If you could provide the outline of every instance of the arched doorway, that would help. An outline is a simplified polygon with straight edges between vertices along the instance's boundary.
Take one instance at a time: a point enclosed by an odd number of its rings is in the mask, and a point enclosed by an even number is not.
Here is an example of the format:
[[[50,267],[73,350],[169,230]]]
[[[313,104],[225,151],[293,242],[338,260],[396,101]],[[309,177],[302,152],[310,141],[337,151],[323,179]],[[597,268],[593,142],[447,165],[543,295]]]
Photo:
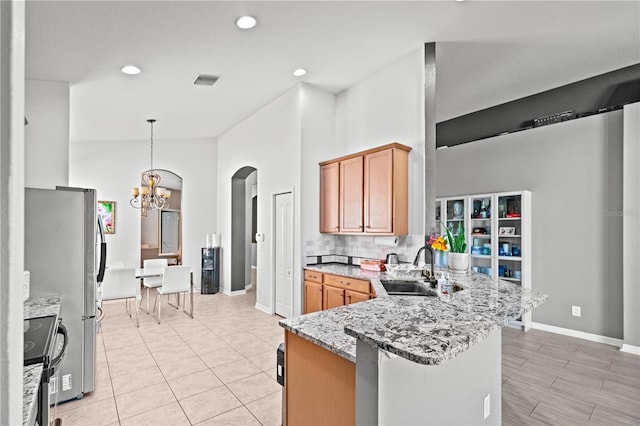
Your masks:
[[[171,195],[167,198],[168,204],[161,209],[155,210],[148,210],[145,215],[141,215],[141,263],[141,267],[146,259],[166,258],[169,264],[182,264],[182,259],[181,204],[183,184],[183,178],[170,170],[160,169],[152,170],[161,177],[159,187]]]
[[[254,203],[254,196],[257,197],[257,168],[245,166],[236,171],[232,177],[231,234],[231,293],[243,291],[252,283],[252,266],[255,266],[256,251],[255,246],[255,223],[257,199]]]

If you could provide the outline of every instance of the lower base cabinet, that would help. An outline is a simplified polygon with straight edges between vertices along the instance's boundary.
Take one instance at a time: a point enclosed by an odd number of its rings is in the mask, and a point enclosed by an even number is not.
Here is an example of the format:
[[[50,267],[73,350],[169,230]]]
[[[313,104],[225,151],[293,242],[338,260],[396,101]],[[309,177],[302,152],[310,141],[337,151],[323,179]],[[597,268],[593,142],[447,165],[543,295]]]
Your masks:
[[[285,368],[286,374],[284,391],[285,395],[285,402],[284,425],[355,425],[355,364],[344,358],[287,331],[285,335]]]
[[[346,290],[345,291],[345,296],[344,294],[345,304],[359,303],[357,302],[360,302],[365,301],[370,299],[370,296],[362,293]]]
[[[315,271],[305,270],[304,277],[304,312],[305,314],[368,300],[375,296],[369,281],[336,275],[322,273]]]
[[[304,313],[310,313],[323,310],[323,288],[322,284],[313,282],[305,281],[304,292]]]
[[[323,310],[331,309],[345,304],[345,300],[344,296],[345,294],[345,290],[335,287],[327,285],[323,285]]]

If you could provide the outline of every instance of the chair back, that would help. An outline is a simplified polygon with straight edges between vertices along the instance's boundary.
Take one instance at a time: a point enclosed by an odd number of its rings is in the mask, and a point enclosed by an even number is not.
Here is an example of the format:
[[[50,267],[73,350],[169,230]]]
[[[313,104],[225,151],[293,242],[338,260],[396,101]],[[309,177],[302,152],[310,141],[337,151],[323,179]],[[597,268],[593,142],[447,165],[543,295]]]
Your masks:
[[[143,261],[143,266],[146,272],[156,273],[155,272],[162,274],[164,270],[168,265],[167,259],[148,259]],[[162,276],[154,277],[144,278],[143,282],[145,285],[150,287],[159,286],[162,284]]]
[[[165,269],[162,279],[162,294],[172,293],[187,292],[190,290],[191,278],[191,267],[183,265],[184,266],[172,266]]]
[[[109,263],[106,268],[109,269],[109,268],[114,269],[121,269],[125,266],[123,261],[113,261]]]
[[[102,300],[113,300],[131,298],[140,298],[140,285],[139,281],[136,277],[134,268],[126,268],[116,269],[110,268],[105,270],[104,279],[102,283]]]

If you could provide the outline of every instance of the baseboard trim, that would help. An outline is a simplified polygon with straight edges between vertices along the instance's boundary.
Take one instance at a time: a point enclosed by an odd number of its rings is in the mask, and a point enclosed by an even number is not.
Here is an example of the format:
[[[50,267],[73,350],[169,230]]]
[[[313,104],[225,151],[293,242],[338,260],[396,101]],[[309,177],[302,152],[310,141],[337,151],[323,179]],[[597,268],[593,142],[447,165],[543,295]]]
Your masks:
[[[246,290],[244,289],[240,290],[231,291],[230,294],[231,296],[235,296],[242,295],[246,294]]]
[[[253,284],[252,283],[248,283],[247,285],[246,283],[245,290],[248,290],[252,288],[253,286]]]
[[[263,305],[259,303],[255,303],[255,308],[261,311],[271,315],[272,313],[270,307]]]
[[[640,356],[640,347],[638,346],[631,345],[627,344],[623,344],[621,348],[620,347],[620,351]]]
[[[623,340],[589,333],[576,330],[568,329],[535,322],[531,323],[532,328],[553,333],[574,337],[599,343],[602,343],[614,346],[621,347],[623,346]]]

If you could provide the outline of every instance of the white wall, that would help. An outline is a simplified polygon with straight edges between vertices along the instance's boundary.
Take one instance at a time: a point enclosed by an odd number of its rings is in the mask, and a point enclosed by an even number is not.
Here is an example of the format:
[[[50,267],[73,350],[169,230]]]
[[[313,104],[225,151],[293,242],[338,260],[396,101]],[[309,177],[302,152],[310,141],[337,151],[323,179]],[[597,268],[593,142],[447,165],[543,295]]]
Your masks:
[[[533,311],[533,321],[545,324],[618,339],[622,337],[622,222],[620,217],[610,216],[607,211],[622,210],[622,111],[616,111],[473,142],[437,151],[437,196],[444,196],[529,189],[532,193],[532,289],[549,295],[548,301]],[[571,305],[582,306],[582,317],[571,316]]]
[[[313,186],[317,179],[317,165],[316,154],[323,151],[325,144],[333,145],[333,95],[308,85],[303,84],[293,88],[227,132],[219,138],[219,158],[225,159],[218,164],[218,184],[219,200],[218,205],[219,229],[222,234],[222,286],[225,292],[230,290],[231,240],[231,177],[240,167],[251,166],[257,168],[258,184],[258,232],[265,234],[265,241],[257,243],[257,295],[256,306],[264,311],[273,312],[273,224],[274,194],[293,190],[294,204],[294,278],[294,315],[300,314],[302,309],[301,229],[308,218],[317,222],[318,188]]]
[[[624,344],[640,347],[640,312],[639,308],[640,294],[640,261],[640,211],[640,103],[624,106],[623,165],[624,176],[623,181],[623,209],[621,213],[623,220],[623,277],[624,315]]]
[[[335,108],[336,98],[331,94],[310,85],[302,85],[302,146],[300,162],[301,166],[301,182],[302,190],[297,199],[300,203],[301,221],[301,231],[305,240],[308,235],[319,235],[319,163],[333,157],[338,150],[335,140]]]
[[[22,279],[24,263],[24,159],[25,59],[25,2],[17,1],[0,1],[0,223],[0,239],[2,246],[0,255],[0,424],[6,425],[22,424],[23,398],[23,301]]]
[[[140,181],[140,174],[149,168],[149,141],[130,141],[120,142],[108,141],[106,142],[79,142],[70,144],[70,185],[74,186],[96,188],[100,199],[116,201],[116,233],[107,237],[109,262],[120,260],[124,262],[126,267],[138,267],[140,260],[140,211],[130,206],[131,188]],[[183,264],[193,266],[194,282],[199,286],[200,278],[200,249],[204,244],[205,234],[216,232],[217,212],[217,194],[216,173],[217,151],[215,139],[193,139],[189,140],[154,140],[154,167],[170,170],[183,178],[183,185],[181,205],[182,219]]]
[[[245,227],[245,237],[246,241],[245,252],[245,285],[249,285],[251,282],[251,264],[256,265],[251,261],[255,260],[253,255],[254,247],[257,251],[257,244],[252,243],[252,197],[257,194],[257,171],[253,171],[245,180],[245,218],[246,222]]]
[[[409,234],[422,234],[424,230],[423,204],[424,177],[424,65],[423,50],[419,49],[413,53],[363,80],[337,96],[336,101],[336,147],[332,151],[327,150],[325,160],[394,142],[398,142],[413,148],[409,155]]]
[[[237,170],[245,166],[251,166],[257,169],[258,183],[258,207],[257,232],[265,234],[264,242],[257,243],[257,274],[256,307],[269,312],[273,312],[273,275],[272,266],[273,194],[280,192],[299,189],[300,115],[300,88],[296,86],[218,138],[218,227],[222,243],[221,291],[229,293],[231,286],[231,179]],[[299,262],[294,268],[294,283],[300,280]],[[294,251],[300,250],[296,244]]]
[[[54,189],[56,185],[67,186],[69,181],[69,84],[65,82],[30,80],[26,80],[26,86],[25,115],[29,123],[25,128],[25,186],[30,187]]]

